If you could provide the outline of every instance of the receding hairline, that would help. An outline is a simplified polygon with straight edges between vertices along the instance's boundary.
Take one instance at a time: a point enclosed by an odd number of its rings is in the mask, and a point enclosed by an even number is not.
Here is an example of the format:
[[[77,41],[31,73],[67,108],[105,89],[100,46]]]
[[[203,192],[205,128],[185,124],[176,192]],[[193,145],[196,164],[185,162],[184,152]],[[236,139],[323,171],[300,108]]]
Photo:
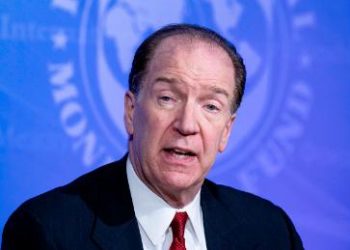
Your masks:
[[[181,50],[186,49],[186,46],[190,51],[194,48],[191,46],[196,46],[197,42],[208,46],[208,49],[216,50],[222,52],[222,55],[226,56],[232,70],[233,76],[232,74],[233,79],[232,83],[234,91],[232,98],[233,105],[236,97],[236,92],[237,84],[235,80],[236,71],[234,65],[234,63],[229,53],[219,44],[211,39],[207,37],[189,33],[180,34],[173,34],[163,38],[159,42],[153,52],[150,58],[146,68],[144,74],[147,74],[153,62],[159,54],[158,55],[159,51],[164,52],[164,48],[165,49],[172,53],[175,47]],[[219,88],[212,87],[212,89],[216,89],[217,92],[222,94],[228,97],[231,96],[225,91],[224,91]],[[176,42],[174,47],[168,45],[172,42]],[[140,88],[141,90],[145,84],[140,84]]]
[[[149,63],[154,57],[155,53],[165,40],[178,36],[183,38],[205,42],[210,46],[217,49],[222,49],[226,55],[228,55],[233,65],[234,77],[234,100],[232,108],[233,114],[237,110],[241,103],[244,92],[246,77],[246,69],[242,57],[237,51],[235,45],[233,44],[218,33],[211,29],[193,24],[188,24],[170,24],[163,27],[153,33],[143,41],[137,49],[135,53],[130,73],[129,74],[129,90],[137,95],[138,91],[142,88],[142,84],[143,77],[149,68]]]
[[[171,35],[162,39],[157,45],[154,51],[150,60],[152,60],[157,52],[161,49],[168,48],[170,52],[174,47],[168,46],[170,45],[166,42],[171,43],[171,41],[176,42],[177,39],[179,43],[176,43],[177,48],[179,44],[182,50],[183,49],[187,47],[190,49],[195,45],[199,43],[207,45],[209,49],[218,50],[224,52],[224,53],[230,61],[232,64],[233,69],[234,67],[234,63],[228,51],[222,46],[215,41],[207,37],[203,36],[198,36],[195,34],[189,34],[186,33],[182,34],[177,34]]]

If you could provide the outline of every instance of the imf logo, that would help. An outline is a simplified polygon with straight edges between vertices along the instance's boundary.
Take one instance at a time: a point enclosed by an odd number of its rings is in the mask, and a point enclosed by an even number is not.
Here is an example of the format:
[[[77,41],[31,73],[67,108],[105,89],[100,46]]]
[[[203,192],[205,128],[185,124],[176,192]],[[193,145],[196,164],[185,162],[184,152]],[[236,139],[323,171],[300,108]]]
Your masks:
[[[212,178],[220,177],[221,181],[234,182],[247,188],[253,189],[255,180],[261,176],[273,177],[282,169],[298,138],[300,137],[312,103],[312,90],[304,80],[291,75],[289,69],[291,62],[300,63],[300,70],[307,70],[312,61],[308,55],[295,49],[296,44],[301,41],[299,30],[312,27],[315,23],[313,13],[308,13],[292,18],[291,13],[296,4],[294,0],[284,3],[277,1],[240,1],[236,0],[204,1],[176,1],[170,2],[151,0],[147,1],[107,0],[94,1],[90,0],[83,5],[64,5],[67,1],[62,1],[61,9],[74,10],[74,14],[80,18],[79,29],[78,63],[72,66],[81,77],[81,84],[76,84],[77,89],[86,101],[80,104],[96,136],[104,136],[104,145],[108,152],[125,151],[127,139],[123,122],[123,95],[127,88],[127,80],[134,51],[144,38],[157,28],[167,24],[181,22],[194,23],[212,28],[234,42],[245,60],[248,73],[247,90],[226,152],[218,157],[219,168],[214,168],[211,174]],[[51,67],[52,74],[57,74],[57,69]]]

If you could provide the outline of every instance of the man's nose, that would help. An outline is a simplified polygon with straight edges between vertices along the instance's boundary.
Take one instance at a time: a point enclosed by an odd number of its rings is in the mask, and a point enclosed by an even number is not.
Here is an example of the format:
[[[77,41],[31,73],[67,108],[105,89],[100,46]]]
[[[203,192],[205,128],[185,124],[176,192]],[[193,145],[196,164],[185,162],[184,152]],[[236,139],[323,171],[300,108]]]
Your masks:
[[[187,104],[182,107],[182,108],[178,110],[176,119],[174,124],[174,128],[182,135],[191,135],[195,134],[199,132],[198,113],[197,115],[194,106],[194,104],[187,103]]]

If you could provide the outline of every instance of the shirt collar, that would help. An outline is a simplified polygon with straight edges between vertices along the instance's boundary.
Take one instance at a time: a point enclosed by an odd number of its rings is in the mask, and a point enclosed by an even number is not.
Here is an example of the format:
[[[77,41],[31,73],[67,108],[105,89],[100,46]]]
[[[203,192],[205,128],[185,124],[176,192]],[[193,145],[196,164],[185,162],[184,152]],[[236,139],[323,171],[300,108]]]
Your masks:
[[[127,176],[136,217],[139,223],[153,244],[156,245],[160,243],[164,239],[166,231],[169,227],[174,216],[177,211],[186,211],[188,215],[190,223],[194,230],[196,239],[198,239],[198,234],[203,234],[202,217],[202,213],[200,205],[200,190],[191,202],[181,209],[177,209],[172,207],[161,198],[150,190],[139,178],[135,172],[129,158],[127,159]]]

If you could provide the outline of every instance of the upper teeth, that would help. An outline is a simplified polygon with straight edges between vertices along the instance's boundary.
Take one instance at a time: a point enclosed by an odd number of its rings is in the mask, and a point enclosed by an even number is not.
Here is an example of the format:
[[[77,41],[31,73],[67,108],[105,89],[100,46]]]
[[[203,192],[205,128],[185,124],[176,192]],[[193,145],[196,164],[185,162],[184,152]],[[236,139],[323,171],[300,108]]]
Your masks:
[[[173,149],[174,152],[178,154],[191,154],[191,152],[187,151],[185,151],[177,149]]]

